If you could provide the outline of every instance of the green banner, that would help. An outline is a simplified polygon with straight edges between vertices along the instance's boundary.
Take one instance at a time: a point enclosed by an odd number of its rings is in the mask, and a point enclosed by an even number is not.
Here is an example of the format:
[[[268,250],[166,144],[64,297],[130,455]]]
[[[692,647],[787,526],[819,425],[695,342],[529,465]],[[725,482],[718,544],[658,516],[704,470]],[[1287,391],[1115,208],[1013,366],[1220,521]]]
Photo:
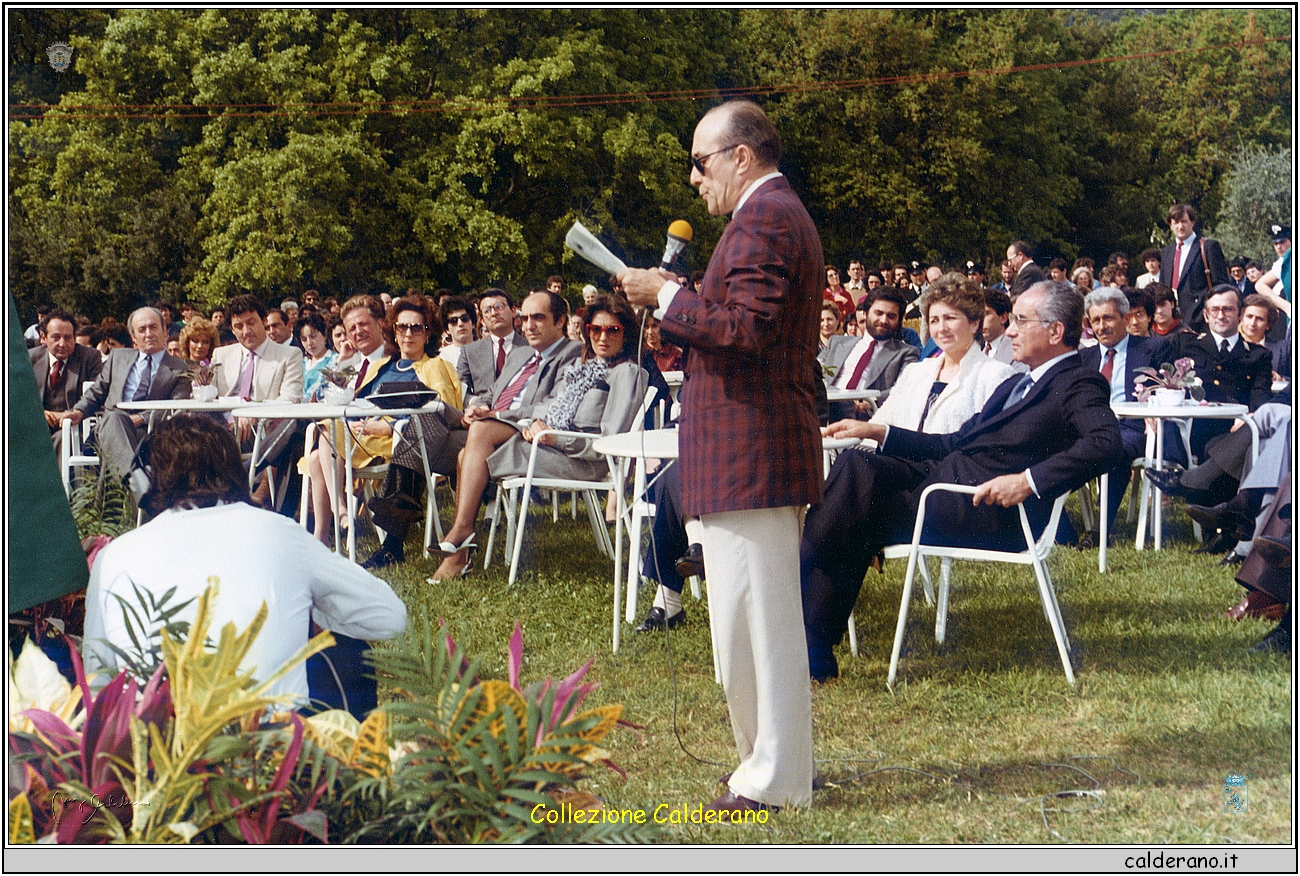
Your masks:
[[[10,614],[86,587],[89,572],[67,498],[64,493],[39,394],[13,296],[8,296],[9,349],[8,392],[8,610]]]

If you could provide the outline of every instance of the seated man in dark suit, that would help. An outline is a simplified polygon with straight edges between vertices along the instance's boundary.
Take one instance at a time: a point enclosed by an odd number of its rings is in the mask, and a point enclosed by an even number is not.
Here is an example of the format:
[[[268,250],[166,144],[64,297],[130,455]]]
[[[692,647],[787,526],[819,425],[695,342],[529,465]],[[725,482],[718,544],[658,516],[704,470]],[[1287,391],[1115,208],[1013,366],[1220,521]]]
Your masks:
[[[117,409],[121,402],[132,401],[189,398],[191,385],[186,362],[165,352],[167,334],[162,315],[152,307],[142,307],[131,314],[128,324],[135,349],[115,349],[108,358],[97,380],[65,416],[76,426],[86,416],[105,411],[96,431],[96,441],[100,455],[107,466],[121,475],[128,474],[136,450],[146,433],[146,417]]]
[[[59,309],[48,313],[39,324],[38,336],[41,343],[28,352],[42,399],[42,404],[56,455],[61,451],[61,415],[71,409],[81,398],[83,382],[95,381],[102,369],[103,359],[95,349],[75,343],[76,324],[73,316]]]
[[[481,338],[464,346],[457,366],[461,382],[466,386],[466,408],[479,403],[490,394],[493,385],[500,375],[511,352],[517,348],[525,350],[529,347],[522,334],[514,330],[515,306],[509,294],[504,289],[488,288],[480,298],[478,304],[481,315]]]
[[[1266,346],[1249,343],[1239,332],[1240,300],[1235,288],[1226,284],[1215,287],[1205,302],[1204,313],[1209,330],[1196,335],[1182,333],[1171,338],[1173,358],[1191,358],[1202,382],[1206,400],[1211,402],[1246,404],[1252,412],[1271,398],[1272,354]],[[1198,419],[1193,422],[1191,437],[1191,452],[1199,459],[1203,458],[1210,440],[1229,431],[1233,421],[1218,419]]]
[[[1099,344],[1080,350],[1080,358],[1086,368],[1098,371],[1109,382],[1111,403],[1136,401],[1135,380],[1141,367],[1159,367],[1163,363],[1171,361],[1169,344],[1162,338],[1131,336],[1126,329],[1129,301],[1119,289],[1103,286],[1089,293],[1084,300],[1087,319]],[[1119,421],[1126,459],[1111,470],[1108,506],[1108,528],[1113,521],[1131,475],[1130,468],[1132,460],[1145,456],[1146,446],[1145,426],[1143,420],[1130,418]],[[1182,458],[1181,447],[1171,423],[1166,430],[1166,458],[1186,464]]]
[[[458,458],[465,447],[471,424],[495,418],[509,424],[530,419],[534,409],[550,398],[562,372],[582,355],[582,344],[564,337],[569,314],[567,302],[556,293],[542,291],[530,294],[521,305],[526,345],[510,351],[501,372],[486,394],[468,400],[464,413],[444,403],[427,414],[419,414],[420,430],[408,423],[394,439],[393,454],[382,496],[369,502],[376,524],[388,533],[379,550],[363,564],[368,568],[381,568],[406,559],[402,545],[411,525],[423,515],[424,506],[417,500],[423,480],[420,444],[417,435],[423,434],[424,453],[433,472],[455,476]],[[504,428],[497,437],[497,446],[516,433],[513,428]]]
[[[833,369],[834,375],[828,383],[828,389],[873,389],[881,392],[877,405],[885,399],[903,367],[918,360],[917,348],[897,337],[905,302],[901,293],[891,287],[881,287],[869,293],[855,309],[860,336],[842,335],[832,337],[818,358],[826,369]],[[874,411],[874,405],[861,401],[831,403],[831,421],[853,417],[868,418]]]
[[[1076,352],[1082,329],[1083,303],[1075,288],[1066,282],[1046,281],[1033,285],[1016,300],[1009,329],[1017,360],[1032,368],[1028,375],[1014,375],[995,390],[985,407],[956,433],[933,435],[862,422],[838,423],[828,428],[831,436],[870,438],[880,443],[878,453],[853,449],[840,454],[826,482],[824,502],[808,511],[801,547],[803,603],[811,673],[816,680],[834,677],[839,673],[832,649],[844,633],[866,571],[885,545],[910,540],[921,492],[931,483],[956,483],[981,487],[974,496],[936,493],[928,503],[927,542],[997,549],[1024,548],[1016,505],[1024,500],[1032,524],[1041,529],[1055,497],[1112,468],[1125,457],[1119,426],[1109,404],[1109,385],[1095,370],[1084,367]]]

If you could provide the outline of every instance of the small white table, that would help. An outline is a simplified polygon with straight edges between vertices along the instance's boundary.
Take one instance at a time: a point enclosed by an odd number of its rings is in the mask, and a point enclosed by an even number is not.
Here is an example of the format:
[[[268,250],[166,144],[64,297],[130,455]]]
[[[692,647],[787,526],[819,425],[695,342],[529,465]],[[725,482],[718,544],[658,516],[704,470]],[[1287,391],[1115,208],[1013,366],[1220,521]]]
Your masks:
[[[1156,405],[1138,402],[1121,402],[1110,405],[1116,416],[1122,418],[1153,418],[1158,420],[1171,419],[1177,423],[1182,434],[1190,462],[1190,427],[1192,419],[1243,419],[1252,430],[1255,439],[1253,456],[1257,456],[1257,432],[1246,405],[1224,403],[1168,405]],[[1146,463],[1153,463],[1155,468],[1164,470],[1164,429],[1160,428],[1147,433]],[[1147,497],[1151,488],[1150,481],[1144,478],[1141,489],[1141,502],[1135,548],[1140,551],[1144,549],[1147,512]],[[1162,550],[1162,494],[1156,488],[1152,516],[1153,550]],[[1108,485],[1103,484],[1100,491],[1100,541],[1104,552],[1108,535]]]
[[[636,598],[639,573],[640,527],[650,508],[644,500],[648,485],[646,481],[646,461],[651,460],[664,460],[675,461],[678,457],[678,429],[663,429],[603,436],[595,440],[592,446],[595,451],[609,457],[616,476],[615,483],[621,485],[626,477],[625,460],[635,460],[632,515],[627,527],[630,539],[629,564],[626,572],[627,592],[626,617],[627,623],[634,623],[636,618]],[[629,510],[621,488],[617,492],[618,514],[616,526],[616,543],[615,576],[623,574],[621,551],[624,520]],[[823,438],[824,468],[828,471],[832,453],[839,450],[859,445],[860,438]]]
[[[428,462],[425,456],[422,426],[416,414],[430,412],[421,408],[384,409],[361,400],[344,405],[317,403],[243,402],[232,411],[235,416],[266,420],[278,419],[323,420],[337,420],[343,423],[345,474],[344,484],[347,495],[347,513],[348,525],[347,546],[349,558],[355,562],[355,523],[356,499],[351,486],[353,478],[352,450],[354,441],[351,430],[346,424],[346,420],[379,417],[397,418],[410,417],[416,426],[418,442],[427,480]],[[310,493],[310,464],[303,478],[304,500]],[[341,551],[340,539],[336,538],[336,553]],[[302,525],[306,528],[306,514],[303,514]],[[257,450],[255,443],[254,456]]]
[[[861,389],[851,390],[832,387],[827,387],[827,401],[834,402],[856,400],[870,400],[875,401],[882,394],[880,390],[868,389]]]
[[[218,397],[212,401],[202,401],[191,398],[126,401],[119,403],[118,408],[128,411],[149,413],[149,425],[151,429],[157,412],[226,413],[249,403],[240,397]]]

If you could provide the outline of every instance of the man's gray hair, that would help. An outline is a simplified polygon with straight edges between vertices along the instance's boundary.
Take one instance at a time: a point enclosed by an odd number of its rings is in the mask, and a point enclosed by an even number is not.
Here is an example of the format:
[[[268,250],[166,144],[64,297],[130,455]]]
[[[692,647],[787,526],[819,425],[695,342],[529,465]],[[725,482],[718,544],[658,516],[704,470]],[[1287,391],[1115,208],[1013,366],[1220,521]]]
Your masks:
[[[137,309],[130,314],[127,325],[129,333],[133,340],[136,338],[135,317],[142,312],[149,312],[153,314],[157,317],[158,323],[164,333],[169,329],[164,323],[161,311],[156,308],[149,306],[144,306]]]
[[[1082,326],[1084,315],[1084,298],[1073,284],[1062,281],[1047,280],[1032,285],[1025,294],[1036,292],[1043,293],[1044,299],[1036,309],[1036,316],[1045,323],[1060,322],[1064,327],[1063,345],[1073,349],[1078,346],[1082,333]]]
[[[780,160],[782,149],[781,139],[775,127],[761,107],[751,101],[741,99],[729,101],[710,110],[705,116],[721,112],[726,114],[726,137],[732,145],[746,144],[752,150],[759,166],[776,166]]]
[[[1114,304],[1120,316],[1126,316],[1130,309],[1128,298],[1117,288],[1104,286],[1093,290],[1084,298],[1085,313],[1090,312],[1092,308],[1110,302]]]

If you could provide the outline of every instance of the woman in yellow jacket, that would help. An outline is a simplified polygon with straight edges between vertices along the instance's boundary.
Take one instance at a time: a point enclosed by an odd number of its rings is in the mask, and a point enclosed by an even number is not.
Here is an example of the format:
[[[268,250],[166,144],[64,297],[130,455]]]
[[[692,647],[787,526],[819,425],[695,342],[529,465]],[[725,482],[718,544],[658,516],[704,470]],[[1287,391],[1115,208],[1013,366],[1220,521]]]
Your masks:
[[[404,298],[392,303],[384,323],[396,343],[396,354],[391,353],[373,367],[356,394],[359,399],[375,394],[387,383],[418,381],[437,392],[444,403],[458,408],[462,405],[459,378],[447,362],[437,356],[437,339],[441,337],[442,327],[431,299],[421,296]],[[319,478],[334,489],[313,491],[314,535],[328,545],[334,507],[342,509],[335,499],[344,469],[343,462],[329,445],[323,442],[312,454],[312,478]],[[386,417],[349,421],[355,441],[352,461],[355,468],[388,461],[392,454],[394,419]],[[335,477],[325,477],[323,473],[333,471]]]

